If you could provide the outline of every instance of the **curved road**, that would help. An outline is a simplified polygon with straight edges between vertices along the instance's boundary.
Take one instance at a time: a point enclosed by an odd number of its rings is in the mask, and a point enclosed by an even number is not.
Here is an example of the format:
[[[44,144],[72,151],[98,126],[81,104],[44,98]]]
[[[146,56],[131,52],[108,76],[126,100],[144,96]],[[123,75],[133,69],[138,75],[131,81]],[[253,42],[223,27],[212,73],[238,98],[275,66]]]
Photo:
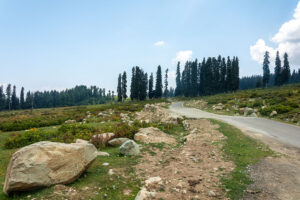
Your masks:
[[[220,120],[228,123],[237,127],[241,129],[255,132],[270,136],[281,142],[295,147],[300,148],[300,127],[292,125],[271,120],[263,118],[249,117],[236,116],[232,116],[220,115],[207,112],[197,109],[184,107],[182,102],[171,103],[170,110],[173,112],[187,117],[194,118],[211,118]]]

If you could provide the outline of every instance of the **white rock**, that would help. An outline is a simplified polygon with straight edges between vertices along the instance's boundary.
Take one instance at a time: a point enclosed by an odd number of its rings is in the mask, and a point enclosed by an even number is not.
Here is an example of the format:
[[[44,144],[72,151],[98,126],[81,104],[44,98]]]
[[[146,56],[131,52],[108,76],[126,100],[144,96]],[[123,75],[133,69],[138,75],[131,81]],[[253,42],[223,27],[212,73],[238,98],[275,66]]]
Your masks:
[[[97,156],[110,156],[110,154],[106,152],[104,152],[98,151],[97,154]]]
[[[113,175],[114,173],[113,169],[109,169],[108,173],[109,175]]]

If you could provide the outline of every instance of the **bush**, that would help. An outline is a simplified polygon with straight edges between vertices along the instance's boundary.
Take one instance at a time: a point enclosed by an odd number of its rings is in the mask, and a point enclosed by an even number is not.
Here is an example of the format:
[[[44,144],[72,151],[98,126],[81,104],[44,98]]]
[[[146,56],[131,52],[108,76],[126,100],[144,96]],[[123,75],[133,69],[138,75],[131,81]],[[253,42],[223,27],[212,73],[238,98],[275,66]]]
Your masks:
[[[274,110],[279,114],[287,113],[288,112],[294,109],[289,106],[287,106],[280,104],[279,105],[275,105],[267,107],[261,110],[261,113],[266,116],[269,116],[272,111]]]
[[[7,139],[4,143],[4,147],[8,149],[18,148],[26,146],[40,141],[43,141],[52,140],[50,139],[56,136],[56,133],[54,132],[49,132],[41,130],[37,130],[33,129],[34,130],[27,131],[23,133],[19,134],[16,134],[12,133],[10,138]]]
[[[66,125],[62,125],[58,130],[58,134],[56,140],[61,142],[70,143],[77,139],[89,140],[91,137],[93,135],[97,133],[97,129],[93,127],[91,127],[85,124],[64,124]]]

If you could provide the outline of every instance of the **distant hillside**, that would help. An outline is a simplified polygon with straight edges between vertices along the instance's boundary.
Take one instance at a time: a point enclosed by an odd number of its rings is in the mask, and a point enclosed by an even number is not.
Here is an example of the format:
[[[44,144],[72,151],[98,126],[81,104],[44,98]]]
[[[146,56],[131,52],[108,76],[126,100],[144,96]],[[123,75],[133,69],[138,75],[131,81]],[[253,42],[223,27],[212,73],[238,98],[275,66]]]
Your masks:
[[[300,84],[299,83],[295,84],[291,84],[278,87],[272,87],[264,89],[257,89],[241,90],[234,93],[227,93],[208,96],[191,100],[186,103],[187,106],[196,107],[209,111],[222,114],[239,115],[264,117],[268,117],[278,119],[287,122],[300,125]]]

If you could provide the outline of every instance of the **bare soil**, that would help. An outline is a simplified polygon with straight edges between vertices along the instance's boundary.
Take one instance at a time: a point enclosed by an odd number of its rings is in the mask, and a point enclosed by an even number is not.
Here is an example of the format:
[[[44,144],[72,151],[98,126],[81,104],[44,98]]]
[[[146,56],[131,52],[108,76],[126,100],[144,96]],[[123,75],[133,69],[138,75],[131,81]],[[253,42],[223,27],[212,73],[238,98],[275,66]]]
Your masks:
[[[221,141],[225,138],[223,134],[216,130],[217,126],[211,124],[207,119],[198,119],[196,120],[187,120],[185,124],[188,130],[189,134],[185,136],[186,140],[184,144],[179,147],[169,146],[162,149],[154,148],[150,150],[156,153],[147,153],[143,156],[142,160],[136,167],[138,175],[144,180],[148,179],[150,177],[160,177],[164,183],[156,192],[155,199],[227,199],[224,192],[220,186],[220,176],[225,173],[227,173],[234,169],[234,165],[232,162],[226,161],[222,158]]]

